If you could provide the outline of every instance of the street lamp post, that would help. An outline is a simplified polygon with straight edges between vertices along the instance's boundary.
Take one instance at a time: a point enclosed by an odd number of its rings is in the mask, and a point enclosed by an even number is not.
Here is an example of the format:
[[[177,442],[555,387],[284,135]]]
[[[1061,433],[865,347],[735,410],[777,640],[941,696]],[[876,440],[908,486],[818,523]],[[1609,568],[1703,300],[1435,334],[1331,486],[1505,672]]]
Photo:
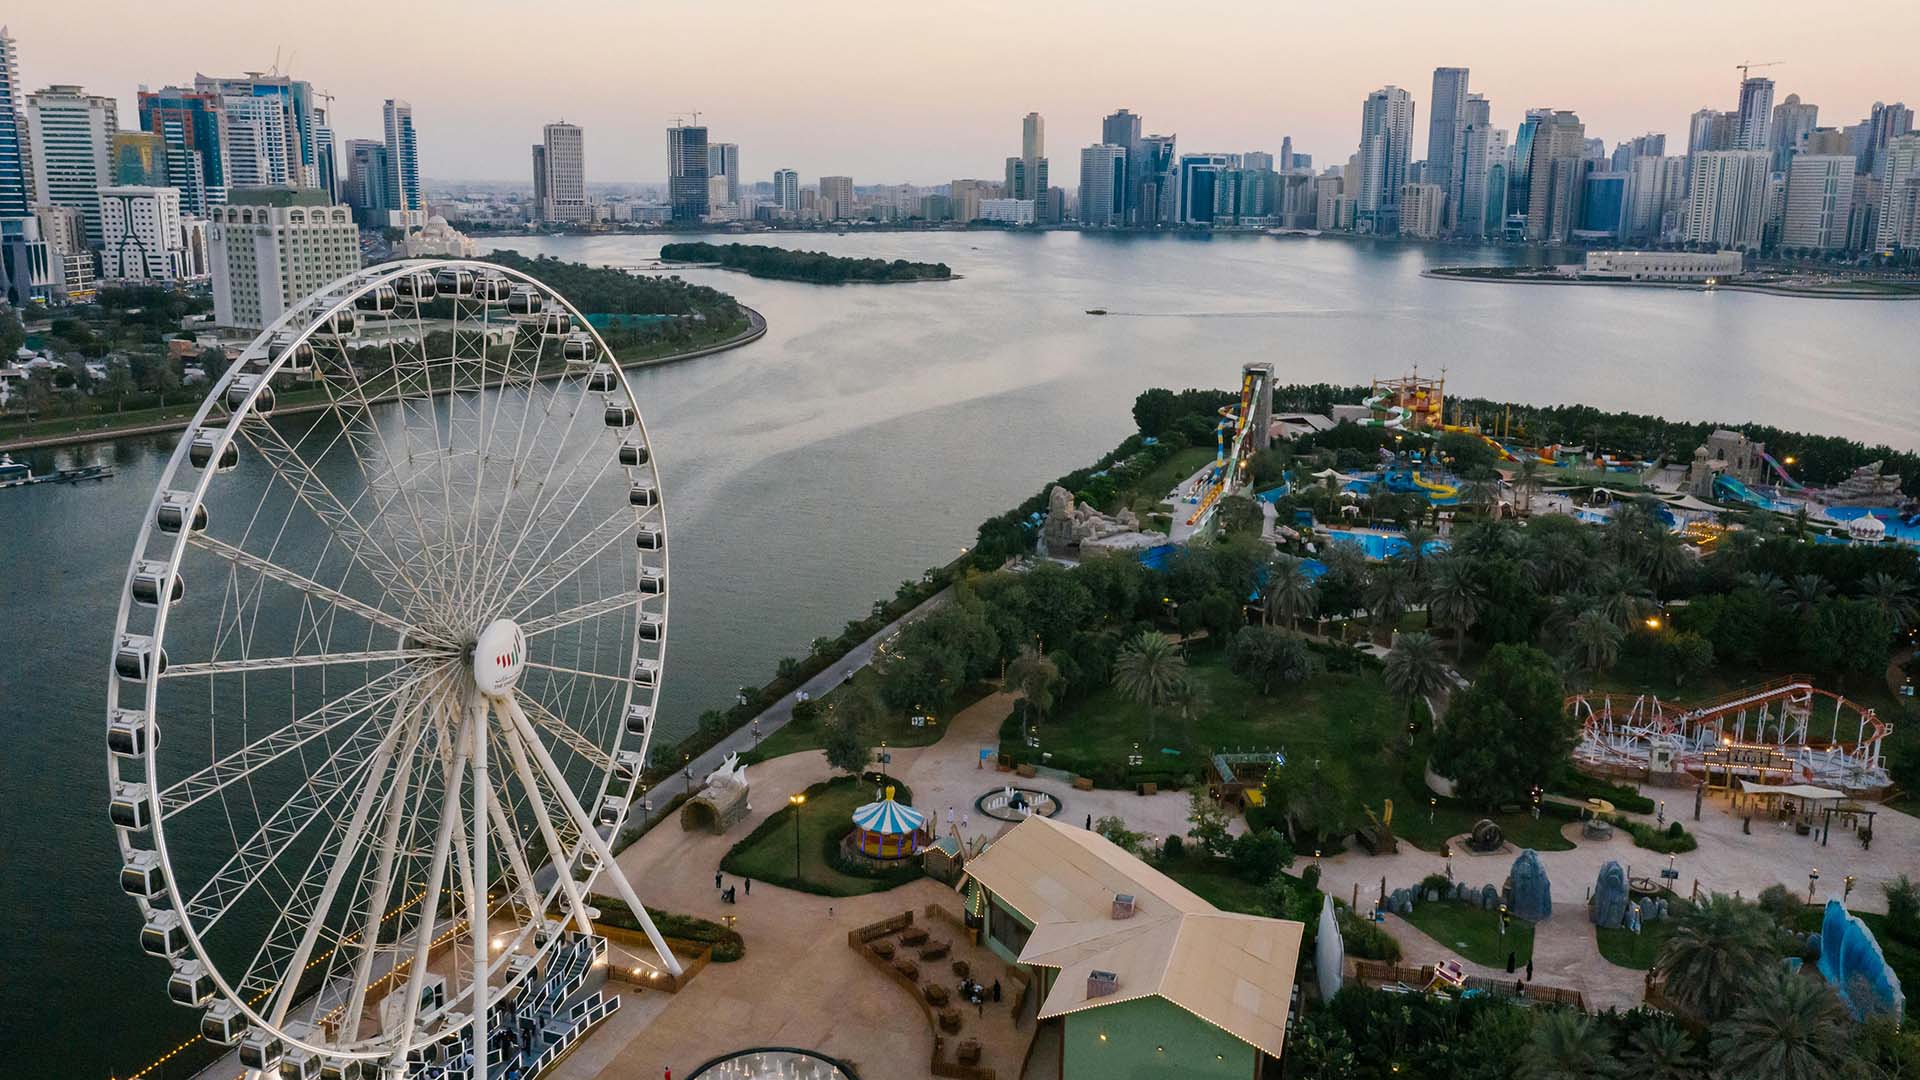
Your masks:
[[[1850,874],[1844,877],[1843,882],[1843,894],[1842,901],[1844,906],[1855,884],[1855,876]]]
[[[801,880],[801,849],[800,810],[806,799],[805,793],[796,793],[789,796],[789,802],[793,809],[795,844],[794,857],[795,881]]]

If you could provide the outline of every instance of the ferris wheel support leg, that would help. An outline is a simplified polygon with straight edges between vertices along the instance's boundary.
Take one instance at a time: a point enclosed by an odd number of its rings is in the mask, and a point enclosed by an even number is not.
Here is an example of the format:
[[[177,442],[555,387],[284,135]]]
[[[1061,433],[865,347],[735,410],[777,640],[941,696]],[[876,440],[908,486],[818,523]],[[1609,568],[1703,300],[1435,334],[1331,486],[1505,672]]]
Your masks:
[[[395,1051],[390,1066],[404,1076],[417,1018],[421,987],[428,973],[428,958],[434,935],[439,902],[452,844],[453,830],[460,813],[457,789],[450,786],[444,800],[419,921],[416,926],[414,952],[408,977],[408,992]],[[464,770],[468,755],[466,740],[461,738],[449,777],[454,777]]]
[[[407,744],[400,755],[393,795],[379,841],[374,888],[369,894],[367,912],[362,932],[361,952],[356,961],[354,981],[345,1018],[345,1028],[348,1042],[358,1038],[380,930],[392,885],[392,869],[399,843],[399,830],[406,817],[407,803],[415,759],[424,730],[421,707],[414,702]],[[396,718],[403,707],[396,705]]]
[[[471,767],[473,779],[472,871],[468,886],[474,965],[472,973],[474,1005],[472,1029],[474,1064],[473,1075],[480,1080],[487,1079],[490,967],[489,945],[491,936],[488,915],[488,810],[491,791],[487,755],[489,739],[486,729],[488,707],[485,701],[475,699],[470,710],[469,737],[472,743]]]
[[[627,904],[669,971],[676,977],[683,973],[680,963],[665,943],[623,871],[619,867],[610,848],[578,801],[516,700],[507,697],[503,702],[511,715],[514,729],[531,750],[560,796],[567,811],[573,817],[585,840],[600,860],[602,867],[611,877],[620,896]]]
[[[578,881],[573,877],[572,856],[563,843],[550,817],[535,776],[528,763],[516,734],[512,729],[512,714],[502,708],[503,718],[506,722],[502,737],[511,757],[516,774],[528,795],[528,801],[549,853],[549,860],[559,879],[580,932],[584,934],[592,934],[592,924],[587,912]]]
[[[503,842],[501,849],[520,887],[522,901],[531,915],[538,916],[544,908],[534,888],[532,875],[518,844]],[[506,797],[504,790],[506,777],[502,774],[497,776],[487,807],[492,827],[500,836],[510,838],[520,835],[506,819],[503,808]]]

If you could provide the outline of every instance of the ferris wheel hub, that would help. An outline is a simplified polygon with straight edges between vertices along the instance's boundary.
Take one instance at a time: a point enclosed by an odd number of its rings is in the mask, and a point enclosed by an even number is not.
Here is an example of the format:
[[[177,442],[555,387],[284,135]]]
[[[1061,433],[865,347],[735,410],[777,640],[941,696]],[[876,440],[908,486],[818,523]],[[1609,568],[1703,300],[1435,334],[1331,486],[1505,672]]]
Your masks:
[[[497,698],[510,694],[525,667],[526,651],[525,637],[519,626],[512,619],[500,618],[489,624],[477,637],[472,651],[472,672],[475,684],[480,693],[490,698]]]

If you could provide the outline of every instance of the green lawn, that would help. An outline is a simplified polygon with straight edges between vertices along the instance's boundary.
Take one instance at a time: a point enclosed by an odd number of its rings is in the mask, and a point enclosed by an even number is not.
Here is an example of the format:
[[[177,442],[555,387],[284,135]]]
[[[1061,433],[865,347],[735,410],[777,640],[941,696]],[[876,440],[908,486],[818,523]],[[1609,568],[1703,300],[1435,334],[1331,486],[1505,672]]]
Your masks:
[[[1225,860],[1199,855],[1187,855],[1176,861],[1156,864],[1158,869],[1205,900],[1223,911],[1266,916],[1271,914],[1259,886],[1245,881],[1234,873]]]
[[[1636,970],[1647,970],[1653,967],[1662,949],[1676,927],[1676,919],[1670,915],[1667,919],[1643,923],[1641,932],[1637,934],[1623,928],[1595,928],[1598,949],[1604,958],[1615,965]]]
[[[1528,812],[1501,814],[1460,800],[1436,797],[1425,785],[1422,768],[1431,748],[1430,736],[1423,734],[1416,742],[1412,753],[1403,755],[1400,775],[1391,795],[1396,803],[1392,826],[1397,837],[1425,851],[1438,851],[1450,838],[1470,832],[1481,819],[1490,819],[1500,826],[1506,839],[1517,848],[1541,851],[1571,850],[1575,845],[1560,833],[1567,821],[1544,811],[1537,820]]]
[[[1142,513],[1156,507],[1172,488],[1216,458],[1216,449],[1209,445],[1182,448],[1176,451],[1156,468],[1145,474],[1134,487],[1127,505]]]
[[[1108,687],[1050,718],[1040,728],[1040,749],[1052,755],[1049,764],[1092,776],[1122,768],[1137,743],[1145,771],[1202,770],[1207,751],[1238,749],[1284,749],[1288,755],[1329,755],[1357,761],[1378,758],[1398,726],[1398,712],[1377,672],[1322,674],[1301,685],[1278,687],[1272,697],[1262,697],[1258,687],[1230,673],[1220,650],[1193,653],[1189,658],[1189,674],[1205,688],[1208,703],[1187,729],[1173,715],[1158,716]],[[1025,757],[1033,756],[1013,740],[1002,748]]]
[[[1416,903],[1411,915],[1405,916],[1406,921],[1461,957],[1479,964],[1504,969],[1509,951],[1515,954],[1517,967],[1523,967],[1531,957],[1534,934],[1532,925],[1523,920],[1509,918],[1504,936],[1499,931],[1499,912],[1484,910],[1475,905],[1449,901]]]
[[[872,779],[842,776],[807,788],[805,803],[800,807],[797,836],[792,805],[782,807],[727,853],[720,864],[724,872],[811,893],[832,896],[855,896],[889,889],[920,876],[920,860],[908,859],[899,874],[871,877],[849,874],[828,863],[828,850],[851,829],[852,810],[874,799]],[[911,795],[896,782],[896,797],[906,803]],[[795,875],[797,842],[799,875]]]
[[[947,731],[947,724],[935,721],[918,728],[912,726],[909,714],[888,711],[882,721],[865,734],[877,755],[883,742],[889,747],[921,747],[937,743]],[[765,738],[743,758],[748,765],[803,751],[823,748],[825,713],[821,719],[809,725],[801,726],[791,722]],[[842,684],[817,700],[825,707],[835,705],[857,689],[878,690],[879,677],[872,667],[864,667],[856,673],[851,684]],[[956,713],[992,692],[996,688],[984,683],[969,687],[956,698]]]

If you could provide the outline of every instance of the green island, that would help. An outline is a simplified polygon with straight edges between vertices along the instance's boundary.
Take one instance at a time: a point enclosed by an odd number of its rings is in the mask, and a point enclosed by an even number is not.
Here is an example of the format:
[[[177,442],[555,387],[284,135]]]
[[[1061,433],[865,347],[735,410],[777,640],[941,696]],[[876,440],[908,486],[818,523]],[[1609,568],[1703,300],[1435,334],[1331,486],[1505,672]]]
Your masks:
[[[181,329],[184,320],[207,315],[212,303],[204,294],[153,287],[102,289],[95,303],[54,308],[35,305],[26,310],[24,324],[11,313],[0,315],[0,349],[9,355],[22,344],[50,352],[57,365],[33,369],[0,417],[0,448],[46,440],[85,441],[181,427],[197,412],[208,388],[239,355],[237,332],[205,328]],[[750,341],[765,324],[727,293],[678,280],[496,250],[486,260],[535,277],[568,298],[584,313],[623,364],[637,366]],[[394,386],[386,349],[369,346],[351,352],[361,392],[375,400]],[[325,386],[284,376],[277,397],[282,412],[325,407],[331,398]],[[449,300],[427,304],[421,314],[430,319],[452,314]],[[541,359],[541,371],[556,375],[565,369],[557,351]],[[429,331],[429,350],[445,335]],[[492,348],[504,357],[504,344]]]
[[[659,256],[663,261],[710,264],[762,278],[822,284],[870,283],[875,284],[952,280],[954,276],[947,264],[868,258],[855,258],[762,245],[679,242],[663,245]]]

